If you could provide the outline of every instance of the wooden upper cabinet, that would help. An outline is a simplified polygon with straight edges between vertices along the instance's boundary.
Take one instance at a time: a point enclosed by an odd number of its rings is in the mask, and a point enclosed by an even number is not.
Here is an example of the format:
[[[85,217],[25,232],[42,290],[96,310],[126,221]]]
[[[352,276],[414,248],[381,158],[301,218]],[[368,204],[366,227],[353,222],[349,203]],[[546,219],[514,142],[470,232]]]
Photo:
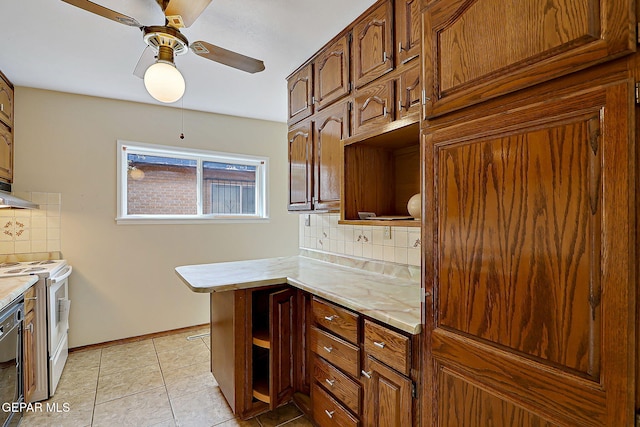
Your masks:
[[[401,72],[397,81],[397,119],[403,119],[412,116],[418,117],[421,105],[421,90],[422,88],[420,80],[420,63],[414,60],[409,67]]]
[[[353,79],[355,87],[358,88],[394,69],[393,20],[393,12],[392,3],[386,1],[355,23],[353,30]]]
[[[396,66],[399,66],[419,56],[420,52],[422,34],[421,31],[421,0],[395,0],[395,31],[396,55]]]
[[[635,18],[631,2],[616,0],[520,0],[513,2],[501,0],[436,0],[427,4],[423,17],[423,55],[426,66],[423,80],[427,101],[426,108],[427,116],[433,117],[579,70],[634,51]]]
[[[394,80],[390,79],[371,83],[363,88],[355,91],[353,101],[353,134],[364,133],[385,125],[394,121]]]
[[[5,123],[8,127],[12,128],[13,126],[14,96],[13,87],[6,81],[2,78],[2,74],[0,72],[0,122]]]
[[[312,96],[313,98],[312,65],[308,64],[293,74],[287,79],[288,93],[288,121],[290,124],[301,120],[311,115],[313,111]]]
[[[340,102],[315,115],[313,130],[314,150],[314,185],[313,208],[317,210],[340,210],[341,159],[343,145],[341,140],[349,136],[349,111],[347,102]]]
[[[350,33],[348,33],[323,49],[315,59],[313,63],[314,101],[316,110],[319,110],[348,94],[350,90],[349,84],[350,52],[349,45]]]
[[[308,120],[291,127],[288,133],[289,187],[289,210],[310,210],[312,206],[311,199],[313,178],[312,173],[313,162],[312,164],[313,149],[311,124]]]
[[[12,182],[13,174],[13,135],[10,129],[0,123],[0,179],[8,182]]]

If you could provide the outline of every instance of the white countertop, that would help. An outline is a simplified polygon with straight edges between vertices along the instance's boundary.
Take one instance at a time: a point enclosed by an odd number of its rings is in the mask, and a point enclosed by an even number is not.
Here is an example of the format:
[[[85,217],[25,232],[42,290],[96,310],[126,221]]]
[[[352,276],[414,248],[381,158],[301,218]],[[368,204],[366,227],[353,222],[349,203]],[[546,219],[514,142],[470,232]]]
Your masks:
[[[34,284],[38,281],[38,275],[28,275],[26,276],[20,276],[0,278],[0,310],[6,307],[14,300],[20,296]]]
[[[417,334],[421,331],[420,282],[345,266],[301,256],[286,257],[206,264],[175,267],[176,272],[192,291],[207,293],[249,288],[267,285],[286,283],[331,301],[412,334]]]

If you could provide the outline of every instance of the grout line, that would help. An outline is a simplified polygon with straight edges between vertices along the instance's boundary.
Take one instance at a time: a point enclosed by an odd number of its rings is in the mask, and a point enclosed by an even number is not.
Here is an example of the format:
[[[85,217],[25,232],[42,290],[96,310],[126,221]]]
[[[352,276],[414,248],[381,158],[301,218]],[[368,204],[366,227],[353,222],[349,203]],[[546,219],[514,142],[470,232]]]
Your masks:
[[[93,426],[95,419],[95,412],[97,399],[97,395],[99,386],[100,378],[100,372],[102,365],[102,349],[100,349],[100,358],[98,368],[98,372],[96,380],[96,388],[94,396],[94,400],[92,409],[91,420],[91,424],[89,425]]]
[[[152,342],[154,349],[155,355],[159,366],[166,395],[169,403],[172,416],[175,425],[178,425],[178,421],[174,410],[173,403],[170,397],[167,387],[164,371],[159,359],[158,350],[157,350],[155,341],[152,337]]]
[[[301,414],[297,416],[280,424],[279,424],[275,427],[280,427],[290,423],[294,421],[304,417],[304,414]]]

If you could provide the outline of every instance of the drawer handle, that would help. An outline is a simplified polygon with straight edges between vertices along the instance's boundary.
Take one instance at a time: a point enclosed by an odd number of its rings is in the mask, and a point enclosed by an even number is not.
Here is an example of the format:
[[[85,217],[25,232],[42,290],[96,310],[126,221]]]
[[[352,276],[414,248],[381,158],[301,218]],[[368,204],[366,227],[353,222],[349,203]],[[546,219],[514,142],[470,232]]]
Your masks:
[[[334,348],[330,347],[323,346],[324,350],[329,353],[331,353],[333,349]]]
[[[25,301],[35,301],[37,300],[37,296],[35,297],[27,297],[26,296]]]
[[[333,418],[333,414],[335,413],[335,409],[334,411],[331,411],[325,410],[325,412],[329,418]]]
[[[374,341],[374,345],[382,349],[385,347],[385,343],[383,342],[378,342]]]
[[[368,372],[364,370],[361,371],[361,372],[366,378],[370,379],[371,377],[372,371],[368,371]]]
[[[333,315],[331,316],[325,316],[324,319],[330,322],[339,317],[337,315]]]
[[[333,387],[334,383],[335,383],[335,379],[332,380],[327,378],[326,380],[325,378],[325,382],[330,386]]]

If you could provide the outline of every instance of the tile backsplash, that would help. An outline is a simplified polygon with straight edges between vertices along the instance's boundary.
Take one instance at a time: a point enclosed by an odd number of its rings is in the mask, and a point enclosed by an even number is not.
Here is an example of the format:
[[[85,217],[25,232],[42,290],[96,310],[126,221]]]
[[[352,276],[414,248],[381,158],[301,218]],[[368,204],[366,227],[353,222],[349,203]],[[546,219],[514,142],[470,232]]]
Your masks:
[[[391,227],[391,236],[385,236],[383,226],[346,225],[338,224],[339,214],[299,214],[299,247],[303,249],[316,250],[325,252],[415,266],[420,266],[421,240],[420,227]],[[304,225],[308,216],[310,225]]]
[[[0,209],[0,255],[7,254],[60,251],[61,203],[61,193],[25,192],[14,192],[16,196],[39,204],[40,208],[32,210],[28,209]]]

